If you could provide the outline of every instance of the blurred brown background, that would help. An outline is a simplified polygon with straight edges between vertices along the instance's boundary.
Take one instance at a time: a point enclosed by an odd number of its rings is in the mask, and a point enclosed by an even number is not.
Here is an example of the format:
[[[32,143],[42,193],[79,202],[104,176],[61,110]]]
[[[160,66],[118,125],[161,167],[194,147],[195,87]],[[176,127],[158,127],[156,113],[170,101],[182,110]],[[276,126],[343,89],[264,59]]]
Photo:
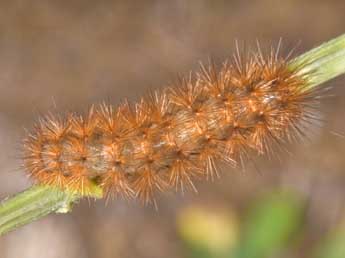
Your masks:
[[[297,53],[301,53],[321,43],[345,32],[345,2],[313,0],[214,1],[198,0],[154,1],[0,1],[0,197],[3,198],[29,187],[30,183],[20,168],[21,140],[25,134],[24,128],[30,128],[37,117],[48,112],[61,113],[71,110],[81,112],[94,103],[105,101],[116,104],[125,97],[135,100],[148,89],[155,89],[163,86],[175,79],[178,74],[185,74],[197,68],[199,61],[207,61],[210,56],[219,63],[233,52],[235,39],[254,45],[257,38],[265,46],[277,43],[282,36],[286,51],[298,44]],[[255,166],[249,164],[245,171],[224,170],[220,181],[198,183],[199,194],[187,193],[183,195],[167,194],[158,196],[158,212],[151,207],[144,207],[136,202],[114,201],[105,206],[104,202],[82,201],[69,215],[52,215],[0,238],[0,258],[34,257],[57,258],[92,258],[138,257],[157,258],[187,257],[176,229],[176,217],[186,207],[197,205],[209,209],[230,211],[240,219],[253,198],[267,189],[287,188],[305,197],[308,201],[303,238],[283,257],[307,257],[308,251],[330,229],[345,219],[345,139],[332,133],[344,134],[345,81],[343,76],[327,84],[333,86],[329,93],[333,96],[322,101],[322,117],[327,121],[322,128],[310,135],[311,140],[293,147],[292,156],[283,156],[280,161],[255,159]]]

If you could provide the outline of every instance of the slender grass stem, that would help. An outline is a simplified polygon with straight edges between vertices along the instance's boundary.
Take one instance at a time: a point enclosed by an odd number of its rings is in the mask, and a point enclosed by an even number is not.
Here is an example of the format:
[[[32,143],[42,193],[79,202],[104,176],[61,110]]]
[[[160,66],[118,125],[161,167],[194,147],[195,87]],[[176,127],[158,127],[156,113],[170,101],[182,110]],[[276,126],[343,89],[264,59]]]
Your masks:
[[[319,46],[301,55],[290,61],[289,65],[293,68],[297,66],[303,67],[300,71],[301,74],[312,74],[309,86],[314,87],[319,85],[344,73],[345,73],[345,34],[342,35]]]
[[[34,186],[27,190],[3,201],[0,205],[0,236],[21,226],[29,223],[51,213],[66,213],[71,211],[73,204],[85,196],[62,191],[58,189],[46,186]],[[315,87],[339,75],[345,73],[345,34],[344,34],[305,53],[290,61],[289,65],[292,69],[297,66],[302,68],[300,71],[301,74],[311,74],[310,83],[310,87]],[[87,196],[95,198],[102,198],[102,191],[96,184],[94,188]]]
[[[17,194],[13,197],[3,200],[0,205],[0,235],[2,235],[21,226],[29,223],[53,212],[58,213],[66,213],[71,211],[73,204],[79,200],[82,196],[74,193],[63,191],[59,189],[48,186],[34,186],[22,192]],[[96,185],[91,197],[96,198],[101,198],[102,196],[101,190]]]

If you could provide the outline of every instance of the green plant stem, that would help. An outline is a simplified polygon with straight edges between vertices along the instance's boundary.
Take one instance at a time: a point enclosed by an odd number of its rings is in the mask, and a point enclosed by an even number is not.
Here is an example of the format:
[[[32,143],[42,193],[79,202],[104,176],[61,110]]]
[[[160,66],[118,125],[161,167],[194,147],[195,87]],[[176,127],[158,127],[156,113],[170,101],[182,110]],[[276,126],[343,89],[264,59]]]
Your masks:
[[[0,236],[21,226],[29,223],[53,212],[58,213],[66,213],[71,211],[73,204],[79,200],[81,196],[77,194],[61,190],[48,186],[34,186],[12,197],[4,200],[0,205]],[[102,193],[98,187],[95,187],[92,198],[100,198]]]
[[[35,186],[7,200],[3,201],[0,207],[0,235],[46,215],[52,212],[55,212],[59,210],[67,212],[69,211],[73,202],[77,197],[46,186]]]
[[[3,201],[0,205],[0,235],[1,235],[18,227],[29,223],[53,212],[58,213],[66,213],[71,211],[73,203],[77,202],[84,195],[78,195],[66,192],[47,186],[35,186],[13,197]],[[345,73],[345,34],[344,34],[309,51],[294,59],[289,62],[289,66],[293,68],[297,66],[302,68],[300,71],[301,75],[308,75],[310,80],[309,87],[315,87],[341,74]],[[87,194],[89,197],[102,198],[102,191],[96,185],[92,192]]]
[[[293,68],[297,66],[302,67],[299,74],[305,74],[310,75],[310,82],[309,87],[314,87],[319,85],[344,73],[345,73],[345,34],[342,35],[319,46],[301,55],[290,61],[289,66]]]

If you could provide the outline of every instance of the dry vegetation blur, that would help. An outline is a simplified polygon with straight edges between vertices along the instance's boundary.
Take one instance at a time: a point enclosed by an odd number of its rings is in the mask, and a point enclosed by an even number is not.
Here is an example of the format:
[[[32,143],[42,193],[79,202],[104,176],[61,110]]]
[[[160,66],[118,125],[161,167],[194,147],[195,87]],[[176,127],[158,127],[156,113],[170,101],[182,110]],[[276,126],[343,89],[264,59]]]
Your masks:
[[[198,68],[198,61],[207,61],[210,57],[219,63],[233,53],[235,38],[254,46],[256,38],[265,46],[276,44],[282,36],[286,52],[298,44],[297,54],[345,32],[345,1],[288,0],[282,1],[267,0],[257,1],[224,0],[220,1],[182,1],[21,1],[0,1],[0,199],[31,186],[20,167],[21,140],[25,133],[23,128],[30,128],[37,117],[48,112],[61,113],[72,110],[82,112],[94,103],[106,102],[116,104],[126,97],[134,101],[149,89],[157,89],[175,80],[177,76]],[[327,84],[333,88],[327,93],[332,96],[322,101],[320,117],[326,121],[323,126],[310,132],[307,140],[290,148],[291,155],[282,155],[271,160],[255,158],[247,164],[245,170],[223,169],[221,179],[211,182],[198,182],[199,195],[189,192],[183,194],[164,194],[157,197],[158,210],[132,202],[117,200],[108,203],[83,200],[69,215],[52,215],[0,238],[0,258],[26,257],[67,258],[113,258],[117,257],[158,258],[189,257],[189,248],[185,241],[190,235],[199,241],[215,242],[212,248],[217,248],[225,243],[230,245],[241,240],[241,223],[248,215],[250,206],[263,194],[283,189],[304,201],[304,208],[297,236],[287,247],[282,248],[274,257],[319,257],[313,255],[329,232],[345,223],[345,160],[343,156],[345,149],[345,122],[342,115],[345,105],[345,78],[341,77]],[[213,240],[199,238],[202,234],[214,236]],[[217,232],[217,226],[227,232]]]

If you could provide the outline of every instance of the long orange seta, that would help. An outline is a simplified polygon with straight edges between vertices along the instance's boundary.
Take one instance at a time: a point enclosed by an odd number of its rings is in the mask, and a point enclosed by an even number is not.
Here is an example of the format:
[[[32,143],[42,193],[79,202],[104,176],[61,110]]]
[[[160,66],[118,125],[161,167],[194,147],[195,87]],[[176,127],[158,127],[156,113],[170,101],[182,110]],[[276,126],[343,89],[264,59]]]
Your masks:
[[[106,198],[113,198],[119,195],[128,198],[137,198],[146,203],[155,203],[154,194],[158,191],[196,189],[194,183],[198,179],[212,179],[219,176],[217,167],[221,162],[237,168],[251,155],[271,155],[275,147],[284,150],[288,142],[299,140],[305,136],[305,128],[319,120],[317,115],[319,98],[323,93],[320,84],[345,72],[345,34],[292,60],[279,56],[279,49],[266,55],[261,52],[243,56],[239,51],[217,69],[214,64],[202,65],[199,71],[179,80],[176,84],[166,89],[150,93],[135,104],[125,102],[118,107],[103,104],[92,106],[86,115],[69,114],[65,117],[49,116],[40,119],[38,123],[24,141],[24,168],[35,183],[33,187],[3,202],[0,207],[0,235],[52,212],[67,212],[71,210],[72,204],[83,197]]]

